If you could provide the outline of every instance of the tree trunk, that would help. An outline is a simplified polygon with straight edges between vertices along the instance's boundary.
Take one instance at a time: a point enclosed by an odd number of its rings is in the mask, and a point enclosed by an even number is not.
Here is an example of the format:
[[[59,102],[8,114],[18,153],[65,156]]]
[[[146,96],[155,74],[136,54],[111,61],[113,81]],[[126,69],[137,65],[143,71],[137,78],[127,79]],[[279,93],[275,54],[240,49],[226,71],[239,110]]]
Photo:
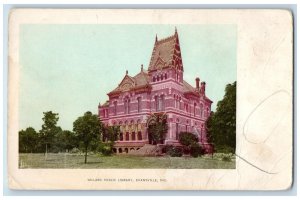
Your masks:
[[[45,159],[47,159],[48,146],[46,142],[46,144],[45,147],[46,145],[45,150]]]
[[[85,165],[87,162],[87,145],[85,148]]]

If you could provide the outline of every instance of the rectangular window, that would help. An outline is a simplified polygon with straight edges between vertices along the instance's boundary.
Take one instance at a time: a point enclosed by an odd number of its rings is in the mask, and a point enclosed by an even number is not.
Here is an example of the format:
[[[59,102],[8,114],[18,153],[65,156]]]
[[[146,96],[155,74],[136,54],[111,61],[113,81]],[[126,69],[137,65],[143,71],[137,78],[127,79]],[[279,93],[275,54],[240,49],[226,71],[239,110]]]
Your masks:
[[[161,110],[164,111],[165,109],[165,102],[164,95],[162,95],[161,98]]]
[[[114,102],[114,115],[117,115],[117,102]]]
[[[178,130],[179,132],[178,127],[178,123],[176,123],[176,139],[177,141],[179,139],[179,135]]]
[[[138,140],[142,140],[142,134],[140,130],[138,133]]]
[[[130,101],[131,100],[127,99],[124,101],[125,113],[125,114],[129,114],[130,112]]]
[[[155,99],[155,103],[156,111],[158,111],[159,107],[158,96],[156,96]]]
[[[138,99],[138,112],[141,112],[141,97],[138,97],[137,101]]]
[[[158,111],[161,111],[162,109],[162,97],[160,95],[159,100],[158,107]]]

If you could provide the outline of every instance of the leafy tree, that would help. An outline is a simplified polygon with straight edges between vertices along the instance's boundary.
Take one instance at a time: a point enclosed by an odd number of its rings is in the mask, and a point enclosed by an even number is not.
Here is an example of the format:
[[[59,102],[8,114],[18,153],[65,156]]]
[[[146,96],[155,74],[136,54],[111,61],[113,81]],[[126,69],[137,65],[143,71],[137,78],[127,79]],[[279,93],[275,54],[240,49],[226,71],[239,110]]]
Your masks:
[[[83,149],[85,153],[85,161],[83,162],[87,163],[87,153],[91,144],[91,143],[96,141],[100,142],[100,132],[102,129],[102,124],[99,119],[97,115],[93,115],[92,113],[88,111],[82,116],[77,119],[73,124],[73,130],[76,134],[78,140],[81,141],[83,145],[81,146]]]
[[[68,151],[68,152],[74,148],[79,146],[74,132],[68,130],[64,130],[59,132],[58,132],[56,136],[55,137],[55,143],[56,151],[62,152]]]
[[[37,148],[38,136],[38,135],[34,128],[30,127],[29,127],[25,129],[27,130],[23,130],[19,131],[19,152],[26,153],[31,153],[35,152]]]
[[[108,141],[113,142],[117,140],[118,140],[118,138],[120,134],[120,126],[103,126],[102,130],[103,134],[102,137],[102,141],[104,142]]]
[[[236,145],[236,82],[227,85],[225,89],[225,94],[223,99],[217,103],[217,107],[216,112],[211,114],[207,122],[207,129],[210,142],[214,143],[216,150],[222,152],[228,152],[234,153]]]
[[[43,112],[44,116],[42,119],[44,122],[43,126],[42,124],[42,128],[40,131],[40,140],[41,144],[45,147],[44,151],[46,155],[49,150],[55,143],[55,136],[61,131],[62,131],[60,127],[58,126],[57,125],[58,119],[59,121],[58,113],[54,113],[51,111],[47,111],[49,112]]]
[[[153,123],[149,124],[148,130],[150,134],[149,136],[150,142],[151,140],[153,144],[162,143],[162,142],[165,138],[165,136],[168,130],[168,127],[166,117],[165,115],[155,115],[155,118]]]

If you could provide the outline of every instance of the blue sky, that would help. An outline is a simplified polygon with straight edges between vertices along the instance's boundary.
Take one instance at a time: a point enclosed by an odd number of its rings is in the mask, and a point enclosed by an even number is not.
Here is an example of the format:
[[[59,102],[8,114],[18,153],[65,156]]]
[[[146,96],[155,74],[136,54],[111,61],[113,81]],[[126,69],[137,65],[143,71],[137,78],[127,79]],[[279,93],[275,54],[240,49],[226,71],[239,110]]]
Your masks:
[[[132,76],[140,71],[141,64],[148,68],[156,33],[159,39],[172,35],[177,26],[183,59],[184,73],[184,79],[194,86],[196,76],[207,83],[206,94],[214,102],[211,110],[215,110],[217,102],[223,98],[226,84],[234,82],[236,78],[236,50],[237,34],[235,25],[124,25],[38,25],[21,25],[20,38],[20,99],[19,104],[20,130],[30,126],[37,130],[41,130],[43,112],[51,111],[59,113],[59,125],[64,129],[72,130],[73,122],[87,110],[97,113],[98,102],[104,103],[108,98],[106,94],[117,86],[124,76],[127,69]]]

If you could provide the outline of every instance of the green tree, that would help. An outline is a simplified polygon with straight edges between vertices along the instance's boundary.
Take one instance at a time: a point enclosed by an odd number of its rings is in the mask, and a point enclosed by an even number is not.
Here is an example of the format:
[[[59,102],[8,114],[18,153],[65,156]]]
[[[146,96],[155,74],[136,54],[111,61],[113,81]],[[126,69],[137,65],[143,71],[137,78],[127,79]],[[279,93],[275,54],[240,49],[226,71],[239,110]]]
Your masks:
[[[55,145],[56,151],[61,152],[63,152],[68,151],[68,152],[74,148],[79,146],[74,132],[68,130],[65,130],[58,132],[56,136],[55,137]]]
[[[31,153],[35,152],[37,148],[38,136],[38,135],[34,128],[30,127],[29,127],[25,129],[27,130],[23,130],[19,131],[19,152],[26,153]]]
[[[149,124],[148,131],[150,133],[149,138],[151,142],[152,140],[152,144],[162,143],[165,138],[165,136],[168,130],[167,119],[166,120],[166,115],[154,115],[156,116],[152,116],[152,118],[154,117],[153,121]]]
[[[227,85],[225,89],[225,94],[222,100],[217,103],[217,107],[216,112],[211,114],[207,122],[207,129],[210,142],[214,143],[215,147],[217,151],[229,152],[234,153],[236,145],[236,82]]]
[[[107,142],[108,141],[113,142],[117,141],[120,134],[120,126],[103,126],[102,131],[103,132],[102,139],[103,142]]]
[[[97,115],[93,115],[92,113],[88,111],[82,116],[77,119],[73,124],[73,130],[76,134],[78,140],[82,142],[83,146],[82,147],[85,153],[85,159],[84,163],[87,163],[87,153],[92,142],[96,141],[100,142],[100,136],[102,128],[102,124],[99,119]]]
[[[44,150],[46,156],[50,148],[54,146],[55,138],[57,134],[61,131],[62,131],[60,127],[58,126],[57,125],[58,119],[59,121],[58,113],[54,113],[51,111],[47,111],[49,112],[43,112],[44,116],[42,119],[44,123],[42,126],[42,128],[40,131],[40,138],[41,146],[42,144],[45,148]]]

